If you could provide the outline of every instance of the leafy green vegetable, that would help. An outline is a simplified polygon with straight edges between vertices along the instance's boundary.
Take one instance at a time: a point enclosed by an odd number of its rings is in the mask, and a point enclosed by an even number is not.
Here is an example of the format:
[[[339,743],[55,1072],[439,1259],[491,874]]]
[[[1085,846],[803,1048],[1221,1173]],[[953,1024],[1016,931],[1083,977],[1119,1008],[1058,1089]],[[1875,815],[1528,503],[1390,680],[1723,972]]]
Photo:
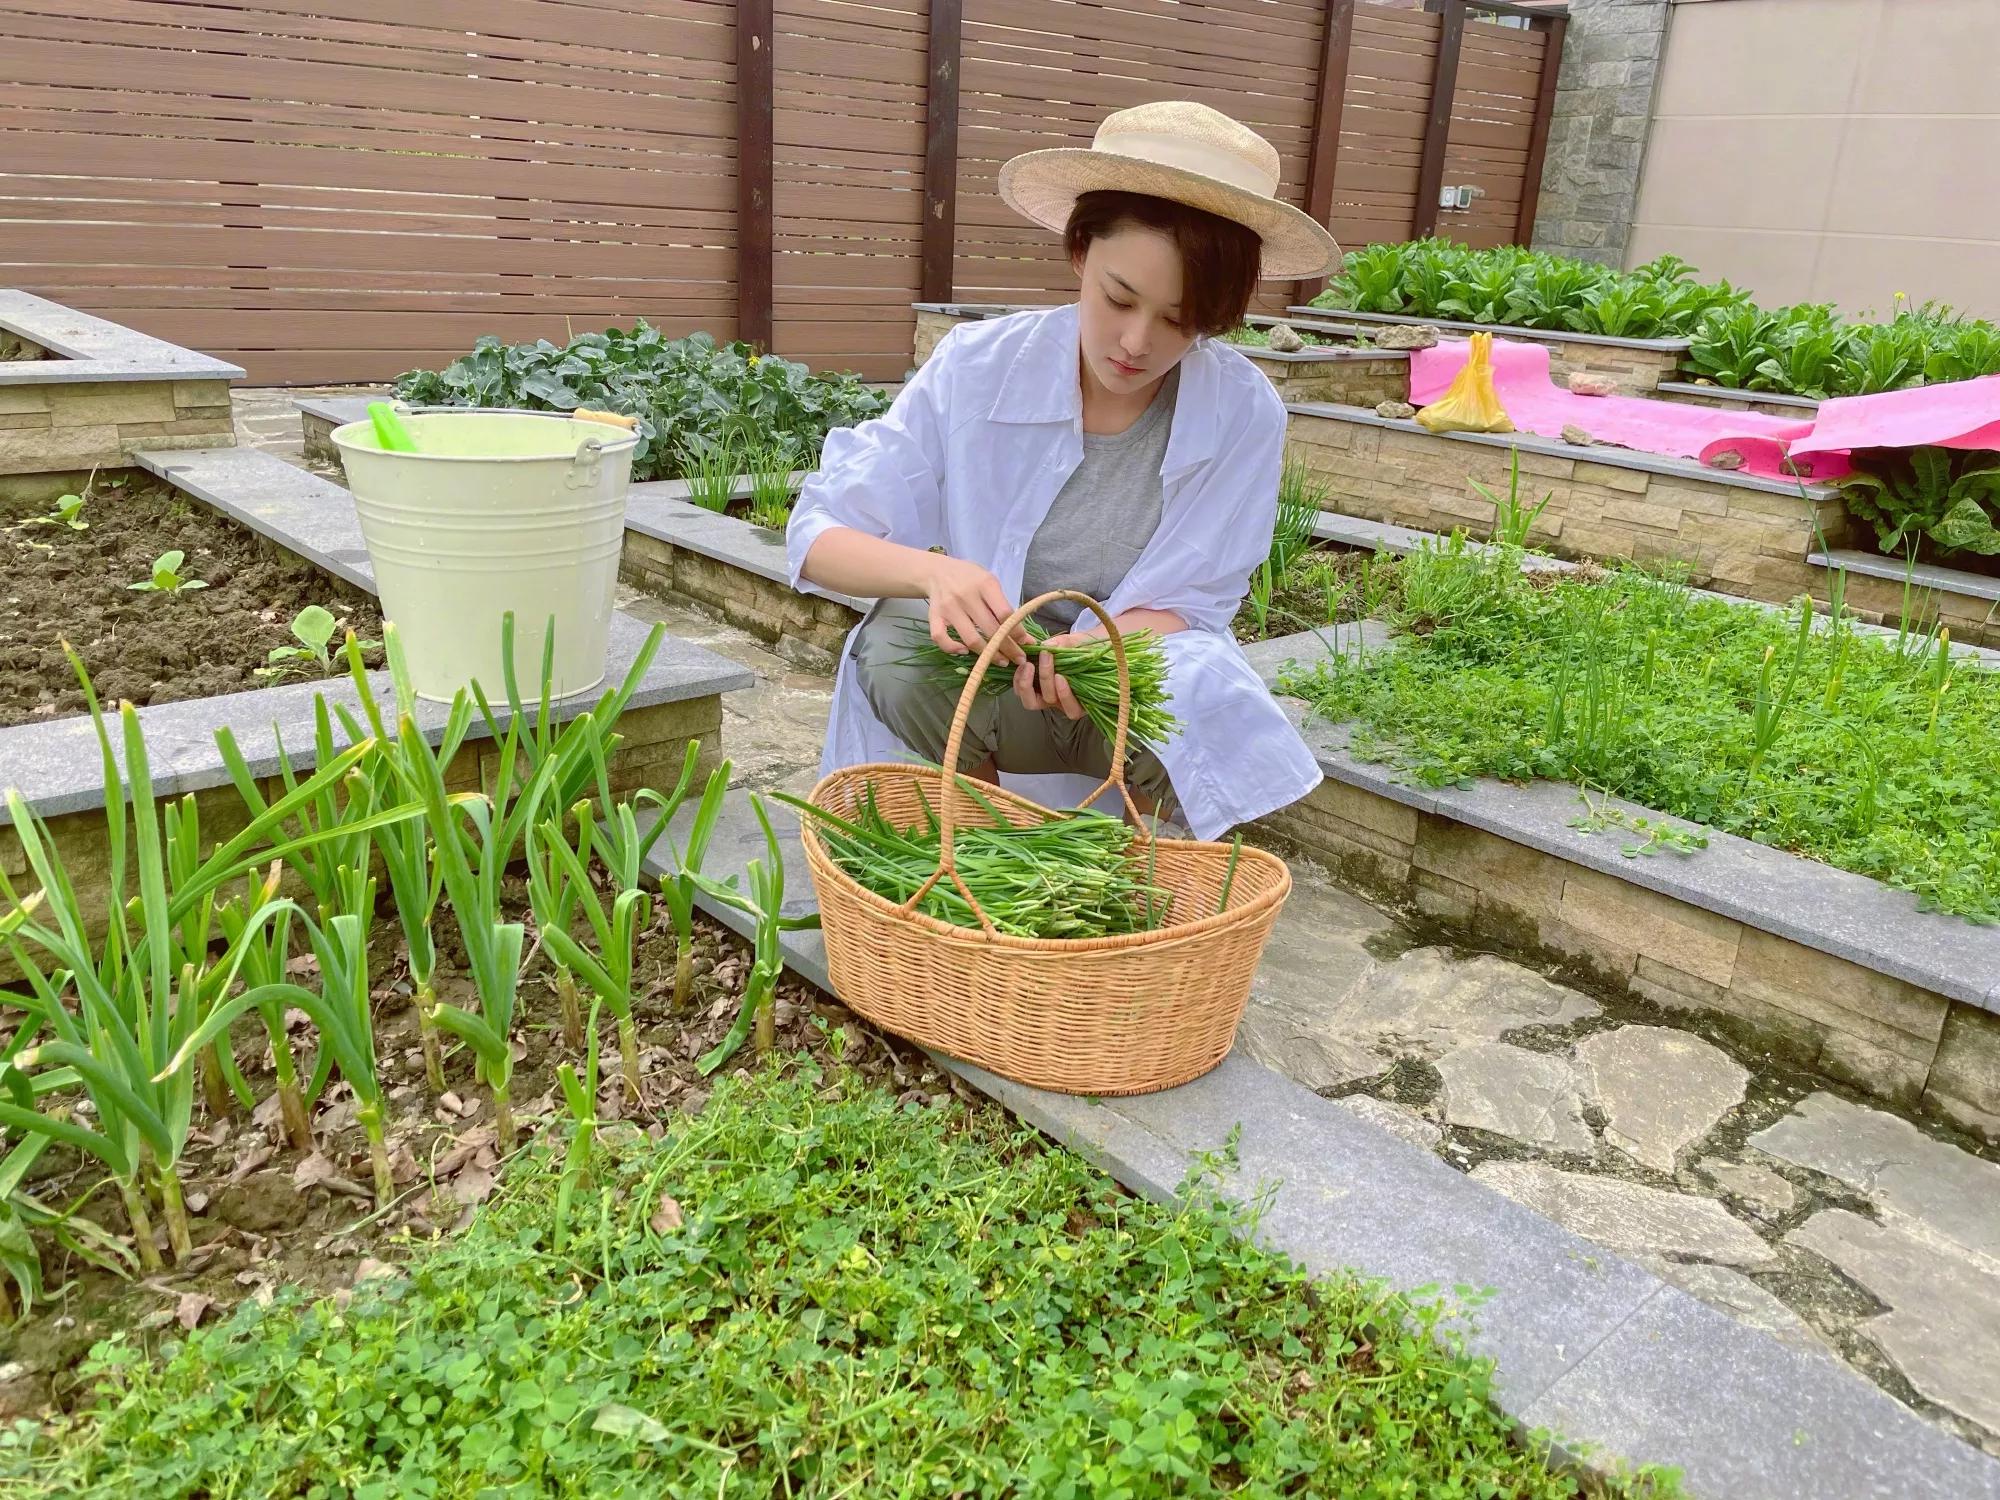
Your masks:
[[[1849,324],[1826,303],[1765,310],[1729,282],[1697,283],[1690,263],[1668,255],[1624,273],[1597,264],[1511,246],[1477,250],[1447,240],[1427,239],[1398,244],[1374,244],[1352,251],[1314,306],[1629,338],[1687,337],[1690,373],[1724,387],[1782,392],[1817,399],[1898,389],[1928,381],[1962,380],[2000,371],[2000,329],[1930,303],[1912,307],[1900,295],[1888,321]]]
[[[1994,524],[2000,517],[2000,452],[1920,447],[1913,449],[1858,450],[1852,455],[1855,471],[1838,482],[1848,509],[1874,526],[1883,553],[1900,553],[1925,537],[1939,548],[1993,555],[2000,552],[2000,535]]]
[[[743,342],[720,345],[705,332],[673,340],[641,320],[632,328],[583,333],[562,347],[545,340],[509,346],[489,334],[442,371],[411,370],[395,381],[395,394],[414,405],[504,407],[564,411],[585,407],[635,416],[641,442],[634,455],[635,481],[682,477],[688,454],[747,429],[765,438],[790,437],[815,465],[827,431],[868,419],[886,410],[890,399],[851,374],[814,374],[804,366],[772,355],[759,355]]]

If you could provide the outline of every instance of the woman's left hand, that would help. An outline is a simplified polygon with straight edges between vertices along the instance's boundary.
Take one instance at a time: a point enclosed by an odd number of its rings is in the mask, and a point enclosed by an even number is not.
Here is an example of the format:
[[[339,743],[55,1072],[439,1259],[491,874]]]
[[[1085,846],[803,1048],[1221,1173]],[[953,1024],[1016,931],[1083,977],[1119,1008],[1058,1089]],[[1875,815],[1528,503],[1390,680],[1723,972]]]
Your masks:
[[[1014,690],[1025,707],[1035,711],[1052,710],[1061,712],[1072,721],[1085,717],[1067,680],[1056,671],[1051,649],[1030,652],[1027,662],[1015,669]],[[1072,632],[1048,637],[1041,645],[1046,648],[1055,648],[1080,644],[1091,638],[1086,632]]]

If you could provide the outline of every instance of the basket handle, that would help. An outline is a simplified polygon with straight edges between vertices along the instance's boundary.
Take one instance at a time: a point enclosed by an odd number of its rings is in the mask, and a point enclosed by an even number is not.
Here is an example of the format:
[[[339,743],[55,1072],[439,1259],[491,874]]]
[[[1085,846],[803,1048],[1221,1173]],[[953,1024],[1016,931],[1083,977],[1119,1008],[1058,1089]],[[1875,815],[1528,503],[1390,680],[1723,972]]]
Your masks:
[[[1108,777],[1085,800],[1085,806],[1116,786],[1135,824],[1143,830],[1145,823],[1125,783],[1125,759],[1131,703],[1131,690],[1125,642],[1118,625],[1102,604],[1085,593],[1057,589],[1021,604],[989,638],[966,680],[949,731],[940,774],[940,855],[938,868],[900,908],[911,912],[947,873],[990,937],[998,932],[959,874],[954,859],[955,810],[959,796],[957,764],[966,727],[982,682],[1002,645],[1028,617],[1047,604],[1062,599],[1094,612],[1103,624],[1113,649],[1119,688],[1119,703]]]

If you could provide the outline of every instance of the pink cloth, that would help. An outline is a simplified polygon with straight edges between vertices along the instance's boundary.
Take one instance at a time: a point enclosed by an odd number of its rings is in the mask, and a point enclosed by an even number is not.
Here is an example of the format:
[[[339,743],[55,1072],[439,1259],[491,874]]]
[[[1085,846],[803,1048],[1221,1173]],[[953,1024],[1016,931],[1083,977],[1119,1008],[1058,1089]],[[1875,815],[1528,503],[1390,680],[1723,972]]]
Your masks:
[[[1664,399],[1626,396],[1587,397],[1554,386],[1549,374],[1549,346],[1494,338],[1492,348],[1495,394],[1517,430],[1559,440],[1565,424],[1579,427],[1599,443],[1658,455],[1702,459],[1729,449],[1743,454],[1742,471],[1781,480],[1796,477],[1786,465],[1787,454],[1814,429],[1811,421],[1696,406]],[[1446,340],[1412,354],[1410,402],[1420,407],[1440,398],[1467,361],[1470,345],[1465,340]],[[1829,453],[1809,463],[1799,459],[1800,478],[1835,478],[1849,470],[1843,454]]]
[[[1968,380],[1854,397],[1832,399],[1821,403],[1810,434],[1790,446],[1795,455],[1875,447],[1894,448],[1937,446],[1960,449],[2000,449],[2000,373]]]

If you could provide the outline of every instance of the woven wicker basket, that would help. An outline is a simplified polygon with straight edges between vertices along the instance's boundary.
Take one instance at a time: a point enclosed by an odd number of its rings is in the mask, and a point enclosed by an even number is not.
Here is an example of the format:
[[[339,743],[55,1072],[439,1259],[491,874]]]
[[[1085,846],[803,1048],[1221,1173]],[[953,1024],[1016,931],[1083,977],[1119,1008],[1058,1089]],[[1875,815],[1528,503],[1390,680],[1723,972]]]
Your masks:
[[[1155,931],[1097,939],[1032,939],[996,933],[956,871],[952,851],[955,825],[992,824],[992,815],[935,768],[878,762],[845,768],[820,781],[808,800],[843,819],[854,815],[871,783],[882,815],[900,827],[924,822],[927,806],[940,814],[940,869],[908,902],[897,904],[865,889],[834,862],[810,814],[802,818],[802,837],[820,910],[831,981],[841,1000],[866,1019],[906,1038],[1024,1084],[1072,1094],[1123,1095],[1170,1088],[1208,1072],[1229,1052],[1261,953],[1292,882],[1285,862],[1262,850],[1242,846],[1230,878],[1231,845],[1159,838],[1152,853],[1152,881],[1173,894],[1166,918]],[[1071,599],[1099,614],[1114,645],[1122,694],[1109,778],[1090,799],[1115,786],[1137,819],[1123,776],[1130,690],[1123,641],[1105,609],[1084,595],[1058,590],[1022,605],[982,652],[961,694],[942,764],[956,766],[967,719],[1000,640],[1052,599]],[[950,878],[981,918],[983,931],[949,924],[915,911],[916,902],[941,878]],[[1059,816],[1020,795],[992,788],[987,799],[1017,827]],[[1217,911],[1227,881],[1228,908]]]

